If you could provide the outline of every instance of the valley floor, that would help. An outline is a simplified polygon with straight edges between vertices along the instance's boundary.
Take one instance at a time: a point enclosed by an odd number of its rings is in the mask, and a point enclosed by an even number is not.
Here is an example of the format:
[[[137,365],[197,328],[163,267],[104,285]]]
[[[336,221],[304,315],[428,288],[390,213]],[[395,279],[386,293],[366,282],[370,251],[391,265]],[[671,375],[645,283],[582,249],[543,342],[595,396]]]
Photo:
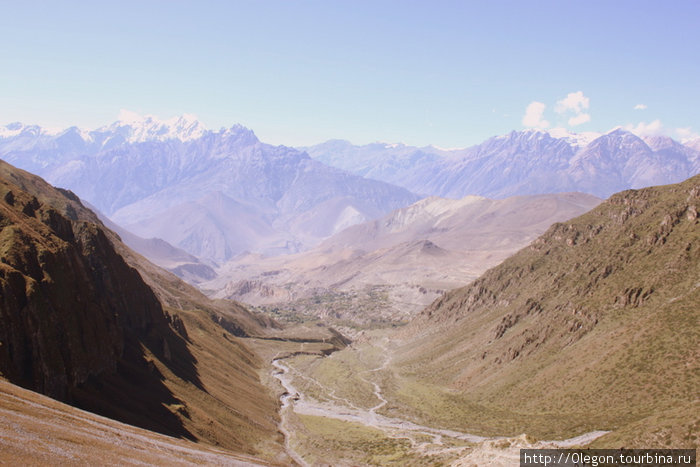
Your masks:
[[[343,333],[353,339],[350,345],[334,330],[314,324],[301,324],[264,338],[249,338],[244,341],[269,364],[260,370],[262,381],[281,401],[279,430],[284,436],[287,457],[282,465],[293,463],[302,466],[355,466],[359,465],[402,466],[440,465],[467,466],[475,465],[518,466],[520,448],[560,448],[585,446],[609,432],[603,431],[578,432],[563,429],[559,440],[537,440],[530,430],[520,431],[522,414],[496,413],[493,408],[477,407],[458,394],[402,372],[395,360],[398,342],[392,329],[359,330],[344,327]],[[270,465],[265,461],[146,431],[70,407],[0,380],[0,463],[31,465],[59,464],[64,465],[146,464],[165,465]]]
[[[476,435],[460,428],[470,424],[464,420],[455,420],[450,424],[435,424],[445,414],[425,415],[431,408],[429,400],[421,410],[412,410],[402,392],[406,389],[415,390],[419,382],[403,380],[392,366],[392,341],[388,330],[353,332],[354,344],[332,353],[313,342],[257,342],[257,349],[265,352],[270,365],[269,374],[264,376],[267,385],[276,389],[282,403],[280,430],[285,434],[288,453],[299,465],[473,465],[518,465],[519,448],[524,447],[557,447],[584,446],[607,432],[601,431],[579,434],[571,439],[555,441],[538,441],[526,435],[515,436],[481,428]],[[416,394],[425,395],[429,393],[429,388],[425,387]]]

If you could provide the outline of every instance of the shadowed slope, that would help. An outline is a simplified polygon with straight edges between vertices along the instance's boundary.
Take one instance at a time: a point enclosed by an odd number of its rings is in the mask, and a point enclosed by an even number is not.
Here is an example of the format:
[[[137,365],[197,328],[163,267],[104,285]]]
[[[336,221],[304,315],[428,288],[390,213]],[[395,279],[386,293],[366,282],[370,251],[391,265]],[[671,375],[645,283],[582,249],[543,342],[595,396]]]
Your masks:
[[[260,335],[269,321],[262,320],[235,303],[213,302],[172,274],[158,268],[124,246],[117,235],[107,229],[72,193],[54,188],[34,176],[0,161],[0,286],[2,290],[0,332],[0,374],[8,380],[82,407],[126,422],[171,435],[196,439],[238,451],[275,457],[282,449],[276,427],[277,401],[261,386],[257,373],[262,362],[235,336]]]
[[[172,319],[163,310],[157,298],[140,277],[115,251],[103,230],[96,224],[66,217],[49,204],[26,191],[22,174],[10,173],[3,163],[3,176],[0,182],[0,206],[2,218],[0,235],[2,307],[0,363],[4,377],[23,386],[78,405],[90,405],[99,412],[112,402],[97,394],[105,377],[116,382],[132,380],[148,390],[149,397],[173,403],[178,400],[161,384],[160,375],[149,371],[141,345],[162,356],[172,348],[178,351],[180,376],[201,388],[193,356],[186,351],[183,339],[169,325]],[[151,403],[140,407],[130,416],[124,413],[120,418],[176,435],[191,436],[178,419],[159,404]],[[76,210],[65,209],[69,216]],[[120,400],[130,401],[122,394]]]

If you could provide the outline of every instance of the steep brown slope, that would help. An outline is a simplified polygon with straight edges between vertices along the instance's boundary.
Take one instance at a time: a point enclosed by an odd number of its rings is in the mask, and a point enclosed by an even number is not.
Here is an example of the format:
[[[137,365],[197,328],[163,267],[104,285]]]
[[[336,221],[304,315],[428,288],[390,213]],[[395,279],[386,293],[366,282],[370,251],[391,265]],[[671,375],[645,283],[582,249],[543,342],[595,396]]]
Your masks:
[[[0,380],[0,462],[10,465],[35,466],[58,465],[185,465],[201,464],[237,466],[268,465],[265,461],[232,453],[200,444],[161,435],[87,412]]]
[[[680,184],[621,192],[584,216],[555,225],[528,247],[491,270],[469,286],[446,294],[421,313],[408,331],[399,364],[405,373],[450,387],[455,407],[452,422],[493,430],[494,426],[544,436],[579,433],[595,429],[614,430],[596,442],[599,446],[697,446],[700,421],[698,408],[700,320],[700,231],[698,213],[700,206],[700,175]],[[460,412],[466,419],[454,422]]]
[[[173,275],[157,268],[130,250],[69,192],[55,189],[41,179],[0,161],[0,375],[10,381],[118,420],[171,435],[199,440],[242,452],[273,456],[281,450],[276,425],[277,401],[260,385],[258,373],[262,361],[235,336],[263,334],[265,322],[234,303],[212,302]]]
[[[128,266],[114,250],[104,232],[95,224],[71,220],[10,180],[2,179],[0,183],[0,208],[2,213],[0,237],[3,327],[1,360],[4,374],[10,379],[59,399],[68,399],[72,391],[91,377],[116,368],[117,362],[124,354],[129,342],[147,341],[149,345],[163,344],[150,330],[154,329],[167,330],[169,320],[152,291],[145,285],[136,271]]]

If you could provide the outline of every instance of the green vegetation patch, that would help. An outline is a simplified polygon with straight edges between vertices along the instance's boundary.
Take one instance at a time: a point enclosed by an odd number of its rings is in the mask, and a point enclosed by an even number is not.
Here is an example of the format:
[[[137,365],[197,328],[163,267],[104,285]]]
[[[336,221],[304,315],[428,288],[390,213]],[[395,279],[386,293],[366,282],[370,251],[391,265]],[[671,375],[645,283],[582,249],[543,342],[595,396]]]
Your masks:
[[[364,426],[360,424],[322,417],[300,415],[299,419],[301,428],[297,434],[297,441],[304,451],[304,458],[312,464],[319,463],[335,465],[351,464],[390,466],[402,466],[443,465],[441,460],[434,456],[423,456],[412,449],[410,440],[406,438],[392,438],[380,430]]]
[[[406,323],[394,317],[401,314],[395,310],[389,297],[389,286],[368,286],[362,289],[345,291],[333,290],[319,290],[311,296],[280,304],[260,306],[252,308],[271,317],[280,322],[287,324],[307,324],[320,322],[335,326],[343,326],[361,330],[378,329],[401,326]]]

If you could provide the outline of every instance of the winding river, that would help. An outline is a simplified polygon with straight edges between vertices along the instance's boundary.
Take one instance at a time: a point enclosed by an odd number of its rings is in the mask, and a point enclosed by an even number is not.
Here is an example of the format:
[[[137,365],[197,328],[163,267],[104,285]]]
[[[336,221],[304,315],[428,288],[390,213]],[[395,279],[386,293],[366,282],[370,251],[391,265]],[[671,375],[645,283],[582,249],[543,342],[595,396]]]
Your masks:
[[[297,414],[324,417],[360,424],[384,431],[389,438],[403,438],[409,440],[413,448],[424,454],[439,454],[449,452],[460,452],[469,448],[464,446],[447,448],[443,443],[443,437],[474,443],[478,443],[502,438],[489,438],[456,431],[423,426],[410,421],[384,416],[376,412],[388,402],[383,396],[380,387],[377,383],[364,379],[374,387],[374,393],[380,403],[369,409],[359,408],[346,400],[335,397],[335,402],[320,402],[306,396],[293,384],[294,372],[283,360],[289,357],[276,357],[272,363],[275,369],[272,375],[279,380],[285,391],[280,398],[282,404],[280,429],[285,437],[285,446],[290,456],[301,465],[308,465],[290,444],[291,434],[288,427],[290,410]],[[554,447],[568,447],[587,443],[607,433],[606,431],[595,431],[567,440],[545,442]],[[387,366],[388,358],[381,367],[366,372],[379,371]],[[431,438],[432,442],[418,441],[426,436]]]

